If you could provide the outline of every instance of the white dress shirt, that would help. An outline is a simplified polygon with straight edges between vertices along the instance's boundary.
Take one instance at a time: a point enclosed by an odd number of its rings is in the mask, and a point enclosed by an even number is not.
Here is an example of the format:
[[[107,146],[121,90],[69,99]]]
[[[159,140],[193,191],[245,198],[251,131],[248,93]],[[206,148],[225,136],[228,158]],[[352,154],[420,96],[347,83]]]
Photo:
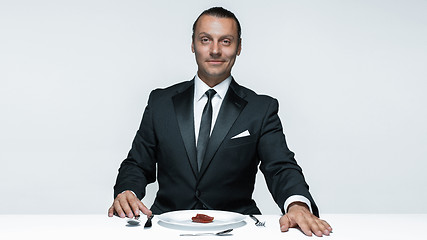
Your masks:
[[[197,74],[196,74],[194,82],[195,85],[194,90],[194,119],[195,137],[196,145],[198,138],[199,132],[201,119],[204,107],[206,105],[208,98],[205,93],[205,92],[211,88],[199,78]],[[212,116],[211,133],[213,129],[223,100],[226,94],[232,79],[230,75],[229,77],[217,85],[212,88],[217,92],[212,99]],[[302,202],[306,204],[312,213],[310,201],[306,197],[299,195],[292,195],[285,201],[284,206],[286,212],[289,205],[294,202]]]
[[[204,93],[211,88],[206,84],[196,75],[195,79],[194,98],[194,121],[196,144],[197,144],[200,126],[203,110],[208,100],[208,96]],[[226,94],[228,89],[231,82],[232,77],[230,76],[219,84],[213,87],[216,92],[212,99],[212,114],[211,133],[215,123],[223,100]]]

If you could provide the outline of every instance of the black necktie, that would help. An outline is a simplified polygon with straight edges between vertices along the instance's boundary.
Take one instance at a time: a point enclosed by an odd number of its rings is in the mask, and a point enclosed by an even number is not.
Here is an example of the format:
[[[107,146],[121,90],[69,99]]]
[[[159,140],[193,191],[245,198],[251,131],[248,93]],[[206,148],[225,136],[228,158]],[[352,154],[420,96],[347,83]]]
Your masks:
[[[197,144],[197,157],[198,169],[200,170],[209,140],[211,128],[212,118],[212,102],[211,102],[213,97],[216,93],[216,91],[212,89],[209,90],[204,93],[208,96],[208,100],[203,110],[200,126],[198,139]]]

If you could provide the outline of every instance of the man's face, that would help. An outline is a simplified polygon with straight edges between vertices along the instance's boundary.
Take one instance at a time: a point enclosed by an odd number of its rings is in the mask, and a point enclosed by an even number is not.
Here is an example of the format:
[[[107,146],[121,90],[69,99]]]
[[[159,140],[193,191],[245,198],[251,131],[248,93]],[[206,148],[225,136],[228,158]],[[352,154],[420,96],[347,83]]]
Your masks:
[[[222,18],[206,15],[202,15],[199,19],[196,25],[192,45],[192,50],[195,54],[196,60],[198,67],[198,76],[207,84],[212,87],[226,79],[230,74],[236,58],[240,54],[241,48],[241,43],[238,35],[236,22],[231,18]]]

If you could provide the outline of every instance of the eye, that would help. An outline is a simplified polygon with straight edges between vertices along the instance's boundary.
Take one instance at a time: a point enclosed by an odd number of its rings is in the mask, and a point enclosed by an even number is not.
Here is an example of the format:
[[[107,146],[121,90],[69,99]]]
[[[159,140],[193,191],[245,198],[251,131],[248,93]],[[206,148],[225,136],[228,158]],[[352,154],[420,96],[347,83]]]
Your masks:
[[[206,37],[203,37],[200,39],[201,43],[206,44],[204,43],[209,43],[210,41],[210,39]]]
[[[222,39],[222,44],[226,46],[229,46],[231,43],[232,42],[228,39],[224,39],[223,41]]]

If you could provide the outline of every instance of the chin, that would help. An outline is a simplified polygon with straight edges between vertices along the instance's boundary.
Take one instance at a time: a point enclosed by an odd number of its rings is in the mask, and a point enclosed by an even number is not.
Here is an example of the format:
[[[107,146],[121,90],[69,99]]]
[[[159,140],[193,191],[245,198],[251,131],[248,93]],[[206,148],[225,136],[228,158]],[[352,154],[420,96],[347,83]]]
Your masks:
[[[206,73],[210,76],[214,77],[218,77],[224,75],[226,75],[226,72],[224,71],[217,71],[213,70],[215,71],[207,71]]]

